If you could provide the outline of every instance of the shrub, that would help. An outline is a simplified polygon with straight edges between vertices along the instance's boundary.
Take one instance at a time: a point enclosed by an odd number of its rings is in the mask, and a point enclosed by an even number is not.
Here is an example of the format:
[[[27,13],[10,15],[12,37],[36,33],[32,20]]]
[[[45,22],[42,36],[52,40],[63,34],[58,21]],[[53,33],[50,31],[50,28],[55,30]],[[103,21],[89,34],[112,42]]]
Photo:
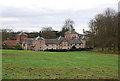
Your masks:
[[[16,45],[15,47],[14,45],[14,49],[19,50],[23,50],[23,49],[21,45]]]

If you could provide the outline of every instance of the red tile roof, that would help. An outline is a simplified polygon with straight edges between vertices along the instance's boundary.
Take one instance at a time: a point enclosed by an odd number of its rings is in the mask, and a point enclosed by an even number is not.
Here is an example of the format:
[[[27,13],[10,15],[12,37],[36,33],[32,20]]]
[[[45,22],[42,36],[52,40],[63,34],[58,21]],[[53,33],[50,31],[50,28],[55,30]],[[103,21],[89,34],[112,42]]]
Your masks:
[[[17,45],[16,40],[6,40],[2,42],[6,44],[6,45],[13,46]]]

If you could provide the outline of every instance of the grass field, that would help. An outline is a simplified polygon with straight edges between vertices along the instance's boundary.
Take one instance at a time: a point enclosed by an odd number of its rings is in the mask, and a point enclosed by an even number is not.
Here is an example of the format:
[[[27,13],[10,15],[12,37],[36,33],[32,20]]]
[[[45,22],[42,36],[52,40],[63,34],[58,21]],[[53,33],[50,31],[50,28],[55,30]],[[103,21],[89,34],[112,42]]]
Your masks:
[[[3,50],[2,53],[2,59],[3,67],[2,71],[3,71],[2,75],[3,79],[114,79],[118,78],[118,56],[116,55],[107,55],[91,51],[72,52],[43,52],[33,51],[15,50]]]

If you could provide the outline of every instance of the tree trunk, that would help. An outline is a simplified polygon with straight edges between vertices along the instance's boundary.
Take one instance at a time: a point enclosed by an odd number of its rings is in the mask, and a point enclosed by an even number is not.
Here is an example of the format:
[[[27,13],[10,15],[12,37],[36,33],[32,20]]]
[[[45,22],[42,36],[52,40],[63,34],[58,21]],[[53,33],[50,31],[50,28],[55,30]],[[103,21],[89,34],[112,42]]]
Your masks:
[[[113,50],[114,54],[116,50],[116,46],[114,45]]]
[[[111,51],[111,47],[109,47],[108,50],[109,53]]]
[[[104,50],[104,48],[102,48],[102,53]]]

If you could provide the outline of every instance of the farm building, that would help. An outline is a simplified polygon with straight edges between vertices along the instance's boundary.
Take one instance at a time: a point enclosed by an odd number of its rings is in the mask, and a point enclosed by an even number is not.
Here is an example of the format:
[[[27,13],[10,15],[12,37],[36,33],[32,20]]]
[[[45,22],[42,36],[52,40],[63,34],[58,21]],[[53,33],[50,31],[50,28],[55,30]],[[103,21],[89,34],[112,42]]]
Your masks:
[[[64,37],[61,36],[55,39],[46,39],[42,37],[39,36],[35,38],[28,38],[28,35],[23,32],[21,32],[21,33],[17,35],[16,40],[8,40],[10,39],[3,41],[3,45],[12,46],[20,45],[22,46],[24,50],[28,50],[41,51],[53,49],[54,50],[69,49],[73,48],[71,47],[81,48],[85,48],[86,46],[86,39],[85,35],[79,34],[76,32],[74,31],[76,30],[71,30],[67,31],[64,35]]]
[[[22,36],[22,38],[24,34],[24,38],[19,39],[21,38],[19,37],[17,38],[20,38],[16,41],[21,42],[21,44],[24,49],[24,50],[28,50],[41,51],[52,49],[56,50],[61,49],[70,49],[74,46],[77,48],[85,48],[86,44],[86,40],[84,35],[80,34],[79,35],[76,31],[75,33],[75,30],[70,30],[66,32],[64,36],[65,37],[61,37],[61,36],[55,39],[44,39],[44,38],[39,36],[35,38],[27,38],[27,35],[26,34],[22,32],[22,34],[18,36]]]

